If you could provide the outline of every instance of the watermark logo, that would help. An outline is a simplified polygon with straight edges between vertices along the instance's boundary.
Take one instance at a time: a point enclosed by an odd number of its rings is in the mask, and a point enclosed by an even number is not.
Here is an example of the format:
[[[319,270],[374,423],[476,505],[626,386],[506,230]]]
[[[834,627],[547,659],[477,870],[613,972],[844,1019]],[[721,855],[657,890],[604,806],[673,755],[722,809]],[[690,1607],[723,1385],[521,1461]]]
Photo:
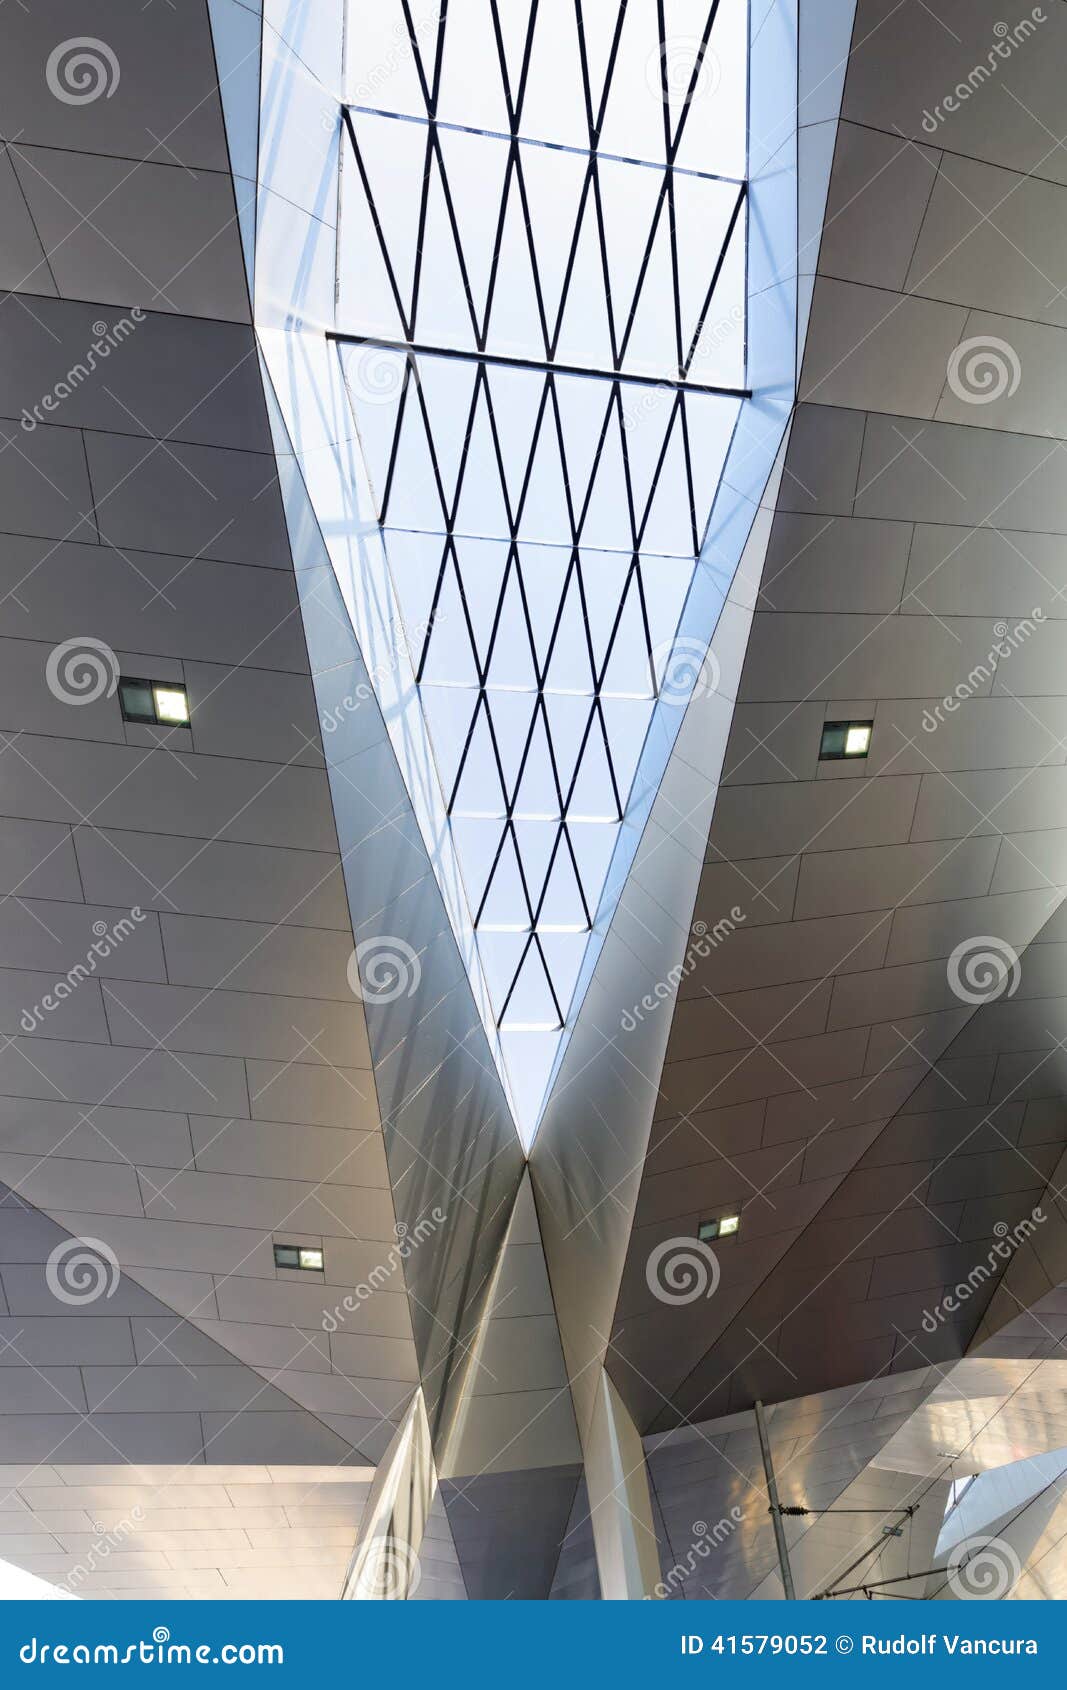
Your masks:
[[[646,1262],[646,1282],[656,1299],[666,1304],[683,1305],[713,1296],[719,1285],[721,1270],[717,1255],[706,1242],[690,1238],[675,1237],[662,1242],[651,1251]]]
[[[324,1311],[321,1327],[328,1335],[336,1332],[350,1314],[388,1284],[404,1263],[447,1219],[447,1212],[436,1205],[427,1217],[422,1217],[412,1229],[403,1220],[395,1225],[396,1243],[391,1246],[384,1260],[375,1265],[365,1280],[356,1285],[332,1311]]]
[[[109,1246],[99,1239],[74,1237],[64,1240],[51,1251],[46,1263],[45,1277],[49,1290],[57,1300],[70,1306],[83,1306],[103,1298],[108,1299],[114,1294],[120,1280],[120,1268],[117,1258]]]
[[[411,40],[423,38],[423,31],[434,31],[439,24],[445,0],[431,0],[431,4],[422,8],[405,8],[405,17],[392,27],[388,43],[380,59],[374,64],[361,67],[362,80],[350,91],[349,103],[353,105],[377,101],[383,88],[400,69],[409,70],[413,60]],[[406,20],[409,15],[412,19],[410,31]]]
[[[114,695],[118,685],[119,663],[116,654],[105,642],[87,636],[78,636],[62,642],[51,651],[46,662],[45,673],[48,689],[59,702],[76,706],[83,706]]]
[[[84,1581],[101,1568],[113,1552],[122,1549],[130,1535],[135,1534],[144,1518],[144,1510],[136,1504],[114,1527],[106,1528],[101,1523],[93,1522],[92,1529],[96,1535],[93,1543],[57,1587],[73,1595]]]
[[[659,684],[658,697],[663,703],[676,708],[684,708],[692,698],[717,693],[721,678],[720,665],[715,655],[706,644],[697,640],[683,638],[655,647],[652,652],[653,673],[659,673],[662,664],[662,677]]]
[[[333,735],[347,718],[358,710],[361,705],[375,697],[375,690],[371,682],[361,682],[352,693],[346,694],[339,705],[323,712],[320,718],[320,726],[324,736]],[[387,672],[392,672],[392,665]]]
[[[145,319],[145,311],[135,306],[129,313],[111,324],[100,318],[91,325],[94,338],[82,359],[75,363],[32,408],[24,407],[20,421],[23,430],[30,434],[78,390],[95,372],[100,364],[108,359],[113,351],[124,343]]]
[[[418,385],[418,368],[415,358],[405,353],[381,347],[368,346],[354,359],[346,361],[346,374],[351,395],[368,404],[390,404],[399,397],[406,378]]]
[[[78,106],[90,104],[102,97],[110,99],[117,90],[120,79],[120,64],[112,48],[104,41],[91,37],[76,37],[65,40],[52,50],[46,64],[45,79],[50,92],[62,103]]]
[[[661,981],[634,1006],[623,1014],[620,1024],[622,1031],[630,1033],[650,1014],[671,998],[681,982],[693,972],[699,962],[707,957],[747,919],[740,907],[735,905],[731,909],[729,916],[721,918],[709,931],[707,923],[701,920],[694,922],[691,929],[692,941],[682,961],[669,970],[665,979]]]
[[[736,338],[739,330],[743,328],[746,320],[746,304],[742,301],[731,306],[726,312],[715,319],[706,321],[703,325],[693,351],[690,365],[698,363],[732,339]]]
[[[1003,940],[991,935],[979,935],[964,940],[954,948],[947,962],[947,979],[952,992],[961,1002],[971,1005],[989,1004],[1004,996],[1014,996],[1021,977],[1020,959],[1012,946]]]
[[[649,417],[657,417],[662,424],[666,410],[673,410],[677,403],[677,383],[667,380],[644,383],[621,392],[621,426],[625,433],[640,431]],[[746,304],[742,301],[731,306],[727,311],[703,323],[686,357],[686,369],[696,375],[706,361],[731,343],[738,344],[746,321]],[[657,648],[659,652],[670,653],[670,644]]]
[[[421,1565],[417,1554],[410,1544],[395,1536],[374,1538],[370,1544],[360,1566],[355,1583],[355,1595],[361,1599],[382,1600],[410,1598],[418,1587],[421,1577]]]
[[[1000,661],[1007,658],[1031,637],[1046,620],[1045,611],[1035,606],[1029,615],[1010,627],[1007,621],[999,620],[992,625],[995,641],[984,659],[975,665],[964,680],[957,684],[954,690],[931,708],[924,709],[921,724],[925,733],[933,733],[944,721],[946,715],[954,714],[961,704],[989,685],[998,673]]]
[[[666,94],[673,107],[679,100],[686,104],[713,95],[719,87],[722,79],[722,67],[718,58],[699,37],[675,37],[660,43],[657,51],[650,55],[646,63],[646,82],[651,93],[660,100]]]
[[[320,718],[320,725],[324,735],[332,735],[341,727],[346,718],[358,710],[362,704],[374,698],[378,689],[400,669],[400,651],[396,648],[389,659],[380,661],[369,672],[369,679],[358,684],[353,691],[345,696],[337,706],[323,712]],[[408,647],[421,651],[427,635],[438,630],[449,619],[436,610],[432,616],[407,630],[405,636]]]
[[[996,1537],[979,1535],[966,1538],[954,1547],[948,1565],[948,1582],[957,1599],[1001,1600],[1008,1595],[1021,1575],[1022,1568],[1018,1555],[1010,1544]]]
[[[711,1527],[703,1520],[694,1521],[692,1528],[692,1542],[685,1556],[668,1571],[645,1599],[668,1600],[686,1581],[711,1552],[730,1537],[743,1520],[743,1511],[739,1505],[734,1505],[727,1516],[722,1517]]]
[[[96,973],[99,962],[107,959],[129,934],[146,918],[140,906],[134,906],[129,914],[110,925],[100,918],[92,923],[92,930],[95,937],[86,954],[84,961],[75,964],[32,1008],[24,1009],[20,1017],[20,1027],[24,1033],[31,1034],[43,1023],[44,1019],[68,999],[81,983]]]
[[[922,127],[927,134],[935,134],[947,117],[953,115],[998,72],[1002,63],[1012,57],[1013,53],[1036,33],[1037,27],[1048,20],[1042,6],[1035,6],[1029,15],[1012,26],[1002,21],[995,23],[993,30],[994,40],[984,61],[977,62],[968,75],[931,110],[925,108],[922,118]]]
[[[170,1628],[160,1625],[153,1629],[150,1640],[145,1638],[121,1646],[113,1642],[75,1643],[39,1641],[35,1635],[18,1650],[22,1664],[114,1666],[131,1664],[200,1665],[284,1665],[284,1646],[274,1643],[205,1643],[193,1644],[172,1642]]]
[[[947,377],[950,390],[962,402],[973,405],[988,405],[1003,397],[1011,397],[1019,389],[1022,373],[1021,362],[1015,349],[1007,342],[995,336],[977,336],[964,341],[952,352],[947,365]]]
[[[625,434],[640,429],[647,417],[663,413],[664,408],[676,402],[676,390],[667,382],[654,382],[635,387],[622,394],[621,425]]]
[[[1037,1206],[1013,1228],[1003,1221],[996,1223],[993,1229],[997,1242],[991,1247],[984,1261],[975,1264],[965,1280],[960,1282],[931,1309],[924,1311],[921,1324],[924,1331],[932,1335],[973,1296],[993,1278],[1047,1218],[1041,1207]]]
[[[412,997],[419,986],[422,971],[420,957],[407,942],[393,935],[381,935],[361,941],[353,950],[347,968],[347,978],[353,994],[363,1002],[387,1005],[403,996]]]

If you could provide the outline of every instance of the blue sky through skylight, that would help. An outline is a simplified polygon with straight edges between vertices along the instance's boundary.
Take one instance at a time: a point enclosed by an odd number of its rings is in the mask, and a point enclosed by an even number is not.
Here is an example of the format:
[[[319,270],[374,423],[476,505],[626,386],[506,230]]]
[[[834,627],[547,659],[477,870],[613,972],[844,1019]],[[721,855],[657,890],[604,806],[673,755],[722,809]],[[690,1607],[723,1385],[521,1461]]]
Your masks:
[[[349,6],[347,144],[343,155],[338,281],[339,354],[374,497],[511,1087],[530,1137],[563,1031],[576,1012],[575,989],[591,930],[607,919],[602,892],[737,417],[745,376],[747,0],[506,0],[450,0],[447,10],[398,0]]]

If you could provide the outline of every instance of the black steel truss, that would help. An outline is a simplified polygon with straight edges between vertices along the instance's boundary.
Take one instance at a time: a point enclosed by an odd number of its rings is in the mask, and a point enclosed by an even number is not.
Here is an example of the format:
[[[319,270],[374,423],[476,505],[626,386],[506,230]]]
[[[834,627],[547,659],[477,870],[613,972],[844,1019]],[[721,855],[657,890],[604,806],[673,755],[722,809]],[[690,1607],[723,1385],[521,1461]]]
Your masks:
[[[629,792],[605,712],[606,683],[624,616],[636,617],[644,643],[649,701],[655,701],[660,684],[647,595],[656,590],[655,542],[648,529],[668,452],[681,446],[688,556],[697,559],[714,488],[701,487],[692,452],[690,406],[750,396],[748,389],[702,383],[691,371],[732,243],[745,238],[746,183],[738,180],[723,237],[709,253],[706,286],[694,321],[686,327],[679,267],[676,160],[721,1],[711,0],[680,110],[670,104],[666,54],[660,68],[665,163],[630,302],[613,291],[598,149],[628,3],[620,0],[602,90],[594,93],[582,0],[574,0],[588,146],[574,228],[569,238],[558,305],[551,310],[539,262],[524,168],[523,109],[539,2],[532,0],[519,74],[511,81],[497,0],[489,0],[510,133],[494,138],[508,149],[483,302],[479,305],[448,173],[438,112],[449,0],[442,0],[431,48],[421,48],[409,0],[400,0],[424,104],[424,162],[412,271],[404,276],[390,247],[359,125],[363,117],[388,115],[361,106],[343,111],[348,144],[396,313],[398,336],[334,333],[344,369],[347,348],[371,346],[396,354],[402,368],[389,460],[376,492],[380,525],[388,531],[398,498],[397,468],[405,427],[424,434],[439,510],[440,557],[429,615],[416,658],[416,681],[425,687],[444,591],[459,599],[462,626],[448,625],[447,642],[464,642],[463,663],[472,676],[470,721],[454,768],[441,770],[449,817],[463,814],[463,787],[480,729],[487,746],[478,779],[499,789],[499,837],[485,883],[467,887],[476,929],[481,927],[504,854],[517,865],[523,908],[515,914],[526,935],[517,966],[496,1014],[503,1025],[531,952],[540,964],[558,1026],[567,1018],[569,991],[561,995],[542,942],[542,914],[559,863],[572,873],[584,929],[592,929],[602,885],[586,885],[569,815],[588,754],[602,756],[607,772],[615,827],[621,823]],[[506,553],[487,635],[479,640],[464,573],[459,515],[478,415],[486,417],[506,518]],[[595,650],[582,536],[608,437],[621,454],[629,557],[605,647]],[[547,640],[539,640],[530,603],[541,585],[524,566],[524,513],[538,451],[547,440],[559,455],[570,552]],[[510,196],[516,195],[525,226],[541,347],[518,357],[494,343],[492,324]],[[436,344],[419,338],[420,307],[430,284],[424,258],[431,185],[439,187],[455,252],[469,332],[458,345]],[[580,232],[592,204],[611,357],[610,368],[556,360],[575,276]],[[494,712],[492,670],[508,595],[520,608],[536,691],[524,742],[510,774]],[[656,243],[664,229],[669,242],[671,289],[662,306],[674,323],[671,367],[652,374],[627,362]],[[565,618],[572,618],[588,660],[588,709],[576,744],[558,744],[545,697]],[[521,787],[537,739],[546,745],[556,808],[552,849],[535,874],[524,859],[518,827]],[[420,374],[434,359],[459,359],[474,373],[468,410],[448,417],[449,439],[461,441],[454,482],[446,476]],[[586,481],[570,465],[558,383],[572,377],[603,385],[605,409]],[[529,377],[530,448],[521,482],[507,475],[493,393],[493,370],[518,371]],[[662,442],[648,488],[640,492],[628,448],[624,397],[650,387],[667,396]],[[664,0],[657,1],[660,42],[668,40]],[[349,393],[359,424],[359,397]]]

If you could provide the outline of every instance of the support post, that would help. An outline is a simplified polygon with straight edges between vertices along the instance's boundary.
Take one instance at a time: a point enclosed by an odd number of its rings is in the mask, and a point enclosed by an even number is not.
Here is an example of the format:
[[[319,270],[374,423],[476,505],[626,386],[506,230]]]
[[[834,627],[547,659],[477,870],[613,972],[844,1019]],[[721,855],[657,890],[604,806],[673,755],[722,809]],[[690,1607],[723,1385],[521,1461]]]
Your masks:
[[[654,1597],[659,1590],[660,1568],[643,1445],[630,1416],[606,1372],[602,1368],[598,1384],[596,1404],[585,1442],[585,1467],[592,1527],[603,1600],[638,1600]]]
[[[406,1600],[412,1596],[421,1576],[419,1557],[425,1525],[437,1488],[423,1395],[420,1387],[377,1470],[363,1516],[358,1540],[345,1580],[342,1597],[347,1600]]]
[[[783,1520],[781,1512],[770,1444],[762,1401],[756,1400],[754,1410],[767,1486],[768,1499],[772,1518],[785,1599],[796,1599]]]

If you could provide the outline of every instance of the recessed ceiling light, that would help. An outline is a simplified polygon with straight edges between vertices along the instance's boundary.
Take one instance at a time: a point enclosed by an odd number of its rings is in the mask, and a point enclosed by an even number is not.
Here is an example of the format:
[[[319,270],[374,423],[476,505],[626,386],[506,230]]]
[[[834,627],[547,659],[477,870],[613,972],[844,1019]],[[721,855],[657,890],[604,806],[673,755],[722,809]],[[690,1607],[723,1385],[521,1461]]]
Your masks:
[[[165,726],[190,726],[190,712],[187,692],[183,684],[172,682],[156,682],[142,678],[121,677],[119,683],[119,696],[123,716],[126,721],[139,724]]]
[[[190,721],[188,699],[184,687],[155,685],[152,690],[157,719],[163,723],[182,725],[187,725]]]
[[[820,760],[840,760],[848,758],[866,758],[869,752],[873,730],[873,721],[849,722],[833,721],[824,723],[822,731],[819,756]]]
[[[698,1226],[698,1240],[702,1242],[709,1242],[719,1238],[730,1236],[737,1233],[739,1229],[740,1217],[738,1213],[735,1213],[702,1222]]]
[[[324,1268],[324,1250],[320,1247],[308,1247],[289,1244],[274,1243],[274,1258],[276,1267],[288,1269],[323,1272]]]

